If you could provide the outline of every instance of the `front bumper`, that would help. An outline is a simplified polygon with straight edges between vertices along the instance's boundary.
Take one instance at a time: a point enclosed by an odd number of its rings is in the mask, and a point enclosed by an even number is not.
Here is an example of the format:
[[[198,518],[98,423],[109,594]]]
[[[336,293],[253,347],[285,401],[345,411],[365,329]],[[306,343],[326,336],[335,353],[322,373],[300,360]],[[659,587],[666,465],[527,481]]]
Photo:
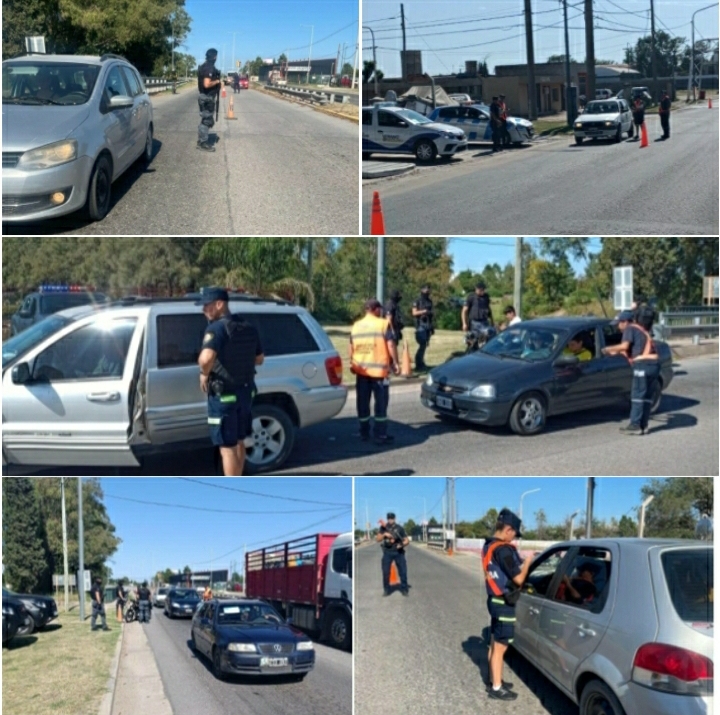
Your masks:
[[[501,426],[507,423],[512,404],[495,400],[481,399],[470,396],[468,392],[439,391],[435,387],[423,384],[421,391],[421,403],[427,408],[437,413],[455,417],[463,421],[490,426]]]
[[[90,176],[93,166],[93,162],[90,156],[82,156],[75,160],[55,167],[34,171],[25,171],[15,168],[2,168],[2,221],[16,223],[46,219],[70,213],[81,209],[86,201]],[[64,203],[54,206],[49,203],[49,197],[53,192],[69,190],[69,196]]]
[[[619,125],[615,124],[611,127],[591,128],[581,128],[583,129],[574,128],[574,135],[576,138],[591,139],[615,139]]]
[[[456,140],[450,140],[443,142],[436,142],[439,156],[453,156],[457,153],[468,150],[468,145],[467,140],[460,141]]]
[[[170,606],[165,609],[170,612],[173,617],[181,617],[192,618],[196,610],[196,606],[185,607],[183,606]]]
[[[222,670],[228,673],[266,676],[307,673],[313,669],[315,662],[315,651],[297,651],[285,656],[288,662],[287,666],[261,666],[261,659],[269,657],[262,654],[252,653],[238,653],[225,650],[222,655],[221,660]]]

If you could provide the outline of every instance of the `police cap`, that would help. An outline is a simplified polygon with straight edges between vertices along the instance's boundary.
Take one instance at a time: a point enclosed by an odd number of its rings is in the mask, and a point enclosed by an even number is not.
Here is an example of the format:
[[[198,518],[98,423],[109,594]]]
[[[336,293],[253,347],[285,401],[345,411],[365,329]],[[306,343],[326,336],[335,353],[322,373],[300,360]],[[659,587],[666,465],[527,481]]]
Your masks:
[[[227,302],[229,298],[227,290],[219,287],[204,287],[201,292],[200,298],[196,301],[195,305],[201,305],[203,306],[216,301],[223,301]]]
[[[214,60],[217,59],[218,53],[217,49],[211,48],[207,50],[206,55],[206,59],[210,60]]]
[[[522,538],[521,530],[521,521],[518,516],[508,509],[502,509],[498,515],[498,521],[503,524],[510,526],[516,533],[517,538]]]
[[[633,312],[629,310],[625,310],[619,314],[614,322],[630,322],[633,320],[634,316]]]
[[[391,512],[388,512],[386,516],[387,519],[395,519],[396,517],[395,513]]]

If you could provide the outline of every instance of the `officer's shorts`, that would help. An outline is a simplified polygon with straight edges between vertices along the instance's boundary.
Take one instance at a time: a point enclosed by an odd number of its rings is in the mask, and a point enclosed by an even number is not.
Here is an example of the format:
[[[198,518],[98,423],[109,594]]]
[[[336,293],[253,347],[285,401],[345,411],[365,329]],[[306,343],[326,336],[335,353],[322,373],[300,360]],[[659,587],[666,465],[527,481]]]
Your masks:
[[[234,392],[222,396],[208,395],[208,420],[211,438],[213,445],[223,447],[233,447],[252,435],[252,420],[251,411],[254,389],[254,385],[246,385],[239,388]]]
[[[511,644],[514,638],[514,631],[516,619],[515,614],[515,608],[507,604],[503,597],[489,596],[487,602],[488,608],[491,618],[491,623],[490,632],[496,642],[505,645]]]

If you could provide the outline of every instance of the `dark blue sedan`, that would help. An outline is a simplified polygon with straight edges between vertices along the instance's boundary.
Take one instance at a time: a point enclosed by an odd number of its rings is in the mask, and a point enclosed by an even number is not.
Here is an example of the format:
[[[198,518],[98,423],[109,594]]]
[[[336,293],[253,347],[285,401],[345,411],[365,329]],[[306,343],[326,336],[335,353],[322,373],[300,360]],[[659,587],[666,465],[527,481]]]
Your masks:
[[[315,656],[313,642],[303,633],[284,620],[274,608],[260,600],[242,599],[214,599],[202,605],[194,615],[191,628],[191,644],[194,651],[211,659],[215,676],[222,680],[229,674],[261,676],[292,675],[301,681],[314,666]]]

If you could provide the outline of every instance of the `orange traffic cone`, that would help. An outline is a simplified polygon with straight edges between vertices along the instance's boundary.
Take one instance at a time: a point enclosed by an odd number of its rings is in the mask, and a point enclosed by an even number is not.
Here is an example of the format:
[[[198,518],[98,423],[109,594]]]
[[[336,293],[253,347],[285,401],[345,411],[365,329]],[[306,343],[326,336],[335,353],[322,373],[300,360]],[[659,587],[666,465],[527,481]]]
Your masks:
[[[384,218],[378,191],[373,191],[373,198],[371,220],[371,235],[376,235],[385,236],[385,231]]]
[[[412,375],[412,370],[409,349],[407,341],[404,341],[404,346],[401,364],[401,376],[407,378]]]
[[[648,134],[645,122],[641,126],[641,139],[640,148],[648,147],[649,145]]]
[[[236,120],[237,118],[234,114],[234,100],[232,95],[231,94],[228,110],[227,112],[226,119],[231,120]]]
[[[223,86],[221,90],[221,96],[222,98],[226,98],[226,88]]]
[[[395,586],[400,584],[400,580],[396,565],[394,561],[391,563],[390,576],[390,581],[389,579],[390,586]]]
[[[708,108],[711,109],[712,109],[712,100],[710,96],[708,99]]]

